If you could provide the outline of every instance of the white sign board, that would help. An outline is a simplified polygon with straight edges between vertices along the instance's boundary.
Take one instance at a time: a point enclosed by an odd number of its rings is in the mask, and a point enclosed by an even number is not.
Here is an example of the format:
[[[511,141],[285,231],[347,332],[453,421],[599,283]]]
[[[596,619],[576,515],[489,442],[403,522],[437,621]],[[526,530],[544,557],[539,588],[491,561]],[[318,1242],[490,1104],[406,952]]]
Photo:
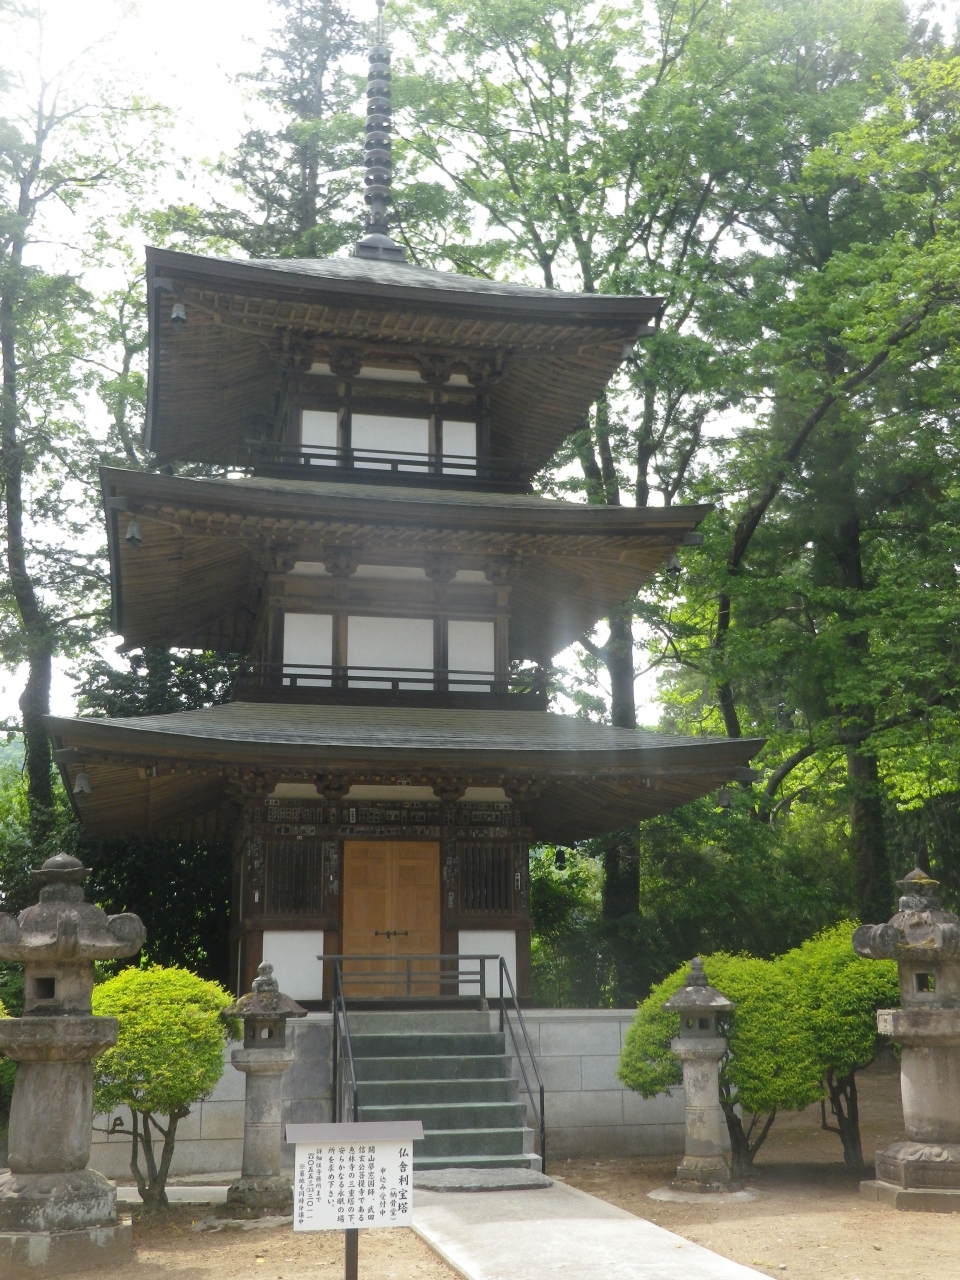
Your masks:
[[[387,1132],[390,1128],[401,1129],[418,1137],[423,1134],[420,1125],[355,1124],[335,1125],[288,1125],[288,1139],[296,1142],[293,1230],[314,1231],[409,1226],[411,1221],[413,1169],[413,1140]]]

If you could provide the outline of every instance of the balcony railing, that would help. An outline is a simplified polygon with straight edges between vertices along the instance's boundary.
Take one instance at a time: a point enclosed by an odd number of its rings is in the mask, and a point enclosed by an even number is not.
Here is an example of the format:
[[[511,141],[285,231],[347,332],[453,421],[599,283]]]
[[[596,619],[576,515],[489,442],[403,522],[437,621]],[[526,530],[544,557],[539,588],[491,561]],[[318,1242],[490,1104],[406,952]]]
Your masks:
[[[453,669],[290,663],[247,663],[240,668],[234,687],[234,700],[278,700],[353,703],[394,703],[399,705],[504,706],[517,709],[524,707],[545,709],[547,702],[546,674],[541,667],[529,666],[502,676],[491,672]]]
[[[270,442],[248,442],[248,464],[253,470],[273,474],[295,474],[300,478],[322,479],[343,478],[343,473],[361,473],[351,477],[365,482],[390,481],[402,474],[404,483],[428,482],[456,487],[477,487],[525,491],[530,487],[523,464],[513,460],[486,459],[479,462],[475,455],[433,454],[413,451],[282,444]]]

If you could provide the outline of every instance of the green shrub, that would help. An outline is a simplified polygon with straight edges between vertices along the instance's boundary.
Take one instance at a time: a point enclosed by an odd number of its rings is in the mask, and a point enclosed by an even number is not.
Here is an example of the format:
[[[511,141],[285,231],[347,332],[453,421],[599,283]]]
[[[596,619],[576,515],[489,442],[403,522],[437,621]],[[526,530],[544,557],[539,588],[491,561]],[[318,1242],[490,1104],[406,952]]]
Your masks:
[[[820,1100],[824,1127],[840,1136],[847,1165],[861,1172],[862,1164],[855,1072],[873,1060],[880,1040],[876,1027],[876,1009],[899,1003],[896,963],[861,960],[852,950],[853,923],[843,921],[772,961],[718,953],[703,960],[708,981],[736,1004],[736,1011],[720,1025],[728,1040],[728,1051],[720,1065],[720,1099],[730,1133],[734,1172],[741,1176],[748,1171],[779,1109],[796,1110]],[[679,1015],[663,1011],[662,1004],[685,983],[686,964],[658,985],[641,1005],[626,1038],[619,1070],[621,1081],[647,1098],[682,1082],[680,1063],[670,1051],[670,1041],[679,1031]],[[827,1100],[837,1123],[829,1126],[825,1117]]]
[[[822,1085],[820,1096],[823,1128],[840,1135],[846,1165],[859,1173],[864,1170],[859,1124],[856,1072],[873,1061],[881,1041],[876,1024],[876,1010],[899,1005],[899,982],[896,962],[866,960],[854,954],[851,941],[855,923],[846,921],[825,930],[776,961],[779,968],[789,975],[790,984],[803,1008],[810,1047]],[[826,1118],[827,1100],[837,1124],[829,1125]]]
[[[218,983],[206,981],[182,968],[154,966],[141,969],[130,967],[93,989],[93,1014],[119,1018],[118,1043],[95,1062],[95,1107],[106,1114],[121,1106],[130,1107],[132,1148],[131,1170],[145,1205],[151,1209],[167,1204],[165,1185],[173,1155],[177,1125],[190,1111],[190,1106],[211,1092],[222,1074],[224,1046],[227,1032],[220,1013],[233,999]],[[163,1138],[160,1162],[155,1161],[154,1134]],[[166,1126],[161,1125],[158,1116],[167,1116]],[[142,1153],[144,1170],[139,1167]]]
[[[720,1022],[720,1029],[728,1037],[728,1051],[720,1065],[720,1099],[729,1132],[734,1176],[747,1174],[780,1109],[801,1109],[820,1095],[819,1080],[796,1006],[782,977],[771,962],[719,953],[704,960],[708,981],[738,1005],[734,1015]],[[663,1011],[662,1004],[684,984],[688,966],[683,966],[658,985],[641,1005],[626,1038],[619,1071],[621,1081],[647,1098],[682,1082],[681,1066],[670,1049],[670,1040],[680,1032],[679,1014]]]

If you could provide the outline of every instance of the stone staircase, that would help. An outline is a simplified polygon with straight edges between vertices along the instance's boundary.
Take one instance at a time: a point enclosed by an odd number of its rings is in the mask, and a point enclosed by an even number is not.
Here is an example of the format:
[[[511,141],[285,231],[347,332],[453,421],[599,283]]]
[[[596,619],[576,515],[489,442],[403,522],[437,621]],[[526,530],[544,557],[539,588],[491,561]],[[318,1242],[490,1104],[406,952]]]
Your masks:
[[[540,1169],[540,1157],[534,1153],[534,1131],[526,1125],[526,1101],[519,1096],[519,1082],[511,1074],[511,1060],[504,1050],[504,1035],[496,1030],[496,1016],[484,1011],[433,1011],[349,1012],[349,1027],[358,1087],[359,1120],[366,1121],[422,1120],[426,1137],[414,1147],[414,1169],[517,1167]]]

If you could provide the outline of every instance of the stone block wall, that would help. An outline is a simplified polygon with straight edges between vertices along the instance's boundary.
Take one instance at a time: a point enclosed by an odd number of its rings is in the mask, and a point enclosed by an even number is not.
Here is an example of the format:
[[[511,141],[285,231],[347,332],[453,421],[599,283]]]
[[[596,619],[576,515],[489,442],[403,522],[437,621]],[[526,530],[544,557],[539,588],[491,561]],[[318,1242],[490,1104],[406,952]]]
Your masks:
[[[579,1010],[533,1009],[521,1011],[544,1084],[548,1166],[554,1160],[570,1157],[587,1157],[682,1154],[684,1147],[684,1096],[681,1086],[648,1101],[623,1086],[616,1074],[624,1039],[636,1013],[630,1009]],[[512,1022],[519,1044],[523,1043],[515,1015]],[[507,1049],[513,1054],[513,1044],[507,1034]],[[531,1086],[536,1082],[527,1067]],[[534,1123],[531,1111],[527,1121]]]
[[[524,1009],[524,1018],[544,1081],[546,1096],[548,1163],[562,1158],[675,1154],[684,1151],[684,1101],[682,1087],[648,1101],[625,1088],[615,1076],[623,1041],[634,1016],[634,1010],[570,1010]],[[224,1074],[210,1098],[198,1104],[180,1125],[171,1176],[197,1180],[237,1173],[241,1166],[245,1077],[232,1066],[227,1045]],[[331,1060],[332,1056],[332,1022],[330,1014],[312,1014],[289,1025],[298,1057],[283,1079],[284,1123],[332,1120]],[[103,1134],[114,1117],[97,1117],[91,1166],[110,1177],[129,1180],[130,1136]],[[293,1148],[284,1144],[284,1165],[293,1169]],[[491,1027],[497,1026],[497,1013],[491,1012]],[[119,1113],[128,1127],[129,1112]]]
[[[202,1179],[210,1176],[222,1181],[223,1175],[239,1173],[242,1160],[245,1076],[234,1068],[229,1056],[236,1044],[225,1046],[224,1073],[210,1097],[192,1107],[191,1114],[179,1123],[171,1177]],[[288,1034],[292,1036],[298,1058],[283,1078],[283,1122],[326,1122],[332,1119],[331,1067],[332,1045],[332,1022],[330,1014],[316,1014],[288,1023]],[[96,1116],[90,1167],[109,1177],[130,1181],[131,1139],[129,1135],[130,1114],[122,1107],[117,1113],[128,1133],[107,1134],[115,1116]],[[283,1156],[285,1164],[293,1168],[293,1148],[284,1143]],[[155,1146],[159,1160],[160,1143]]]

